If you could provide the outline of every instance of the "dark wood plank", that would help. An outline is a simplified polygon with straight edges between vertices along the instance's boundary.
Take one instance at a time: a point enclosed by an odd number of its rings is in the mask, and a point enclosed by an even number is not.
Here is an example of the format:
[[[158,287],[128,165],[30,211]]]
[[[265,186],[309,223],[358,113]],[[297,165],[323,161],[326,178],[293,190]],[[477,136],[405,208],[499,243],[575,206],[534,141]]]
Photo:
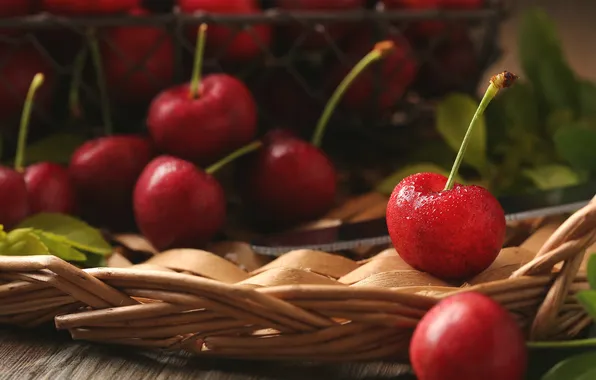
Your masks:
[[[193,379],[216,380],[238,380],[242,379],[261,380],[270,379],[299,380],[360,379],[375,380],[392,379],[403,380],[414,379],[407,366],[394,363],[368,363],[332,364],[263,362],[227,360],[197,358],[190,355],[141,350],[133,348],[110,346],[71,341],[68,335],[46,330],[19,330],[0,326],[0,380],[11,379],[46,379],[50,380],[103,379],[157,379],[180,380]]]

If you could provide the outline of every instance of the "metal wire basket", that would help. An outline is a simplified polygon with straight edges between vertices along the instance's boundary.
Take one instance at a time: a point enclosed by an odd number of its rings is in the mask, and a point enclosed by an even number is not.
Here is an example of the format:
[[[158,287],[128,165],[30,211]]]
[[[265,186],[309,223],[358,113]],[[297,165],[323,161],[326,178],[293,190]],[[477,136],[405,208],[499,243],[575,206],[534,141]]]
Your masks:
[[[69,106],[69,89],[73,80],[78,80],[75,69],[77,54],[88,45],[88,34],[91,29],[97,31],[102,59],[103,78],[98,79],[90,61],[82,75],[80,89],[85,125],[97,126],[102,124],[101,84],[107,84],[107,96],[116,132],[142,131],[147,107],[152,97],[166,87],[189,79],[194,47],[193,39],[198,23],[209,23],[208,49],[204,64],[205,73],[226,72],[237,76],[249,85],[259,105],[262,127],[283,126],[309,133],[331,92],[348,69],[369,50],[374,42],[389,38],[397,42],[401,56],[373,66],[370,73],[353,87],[332,121],[330,130],[353,131],[368,138],[383,130],[379,142],[387,141],[387,133],[405,130],[397,127],[423,123],[431,113],[433,100],[451,91],[473,93],[484,70],[500,54],[496,39],[504,11],[501,1],[489,1],[483,9],[459,11],[426,10],[414,11],[375,9],[334,12],[302,12],[271,9],[256,14],[236,15],[197,13],[138,14],[75,18],[44,14],[0,20],[0,74],[3,78],[0,94],[0,124],[6,140],[14,136],[22,102],[31,77],[38,71],[45,72],[51,84],[39,95],[35,112],[37,124],[46,126],[32,130],[32,137],[71,124],[73,110]]]

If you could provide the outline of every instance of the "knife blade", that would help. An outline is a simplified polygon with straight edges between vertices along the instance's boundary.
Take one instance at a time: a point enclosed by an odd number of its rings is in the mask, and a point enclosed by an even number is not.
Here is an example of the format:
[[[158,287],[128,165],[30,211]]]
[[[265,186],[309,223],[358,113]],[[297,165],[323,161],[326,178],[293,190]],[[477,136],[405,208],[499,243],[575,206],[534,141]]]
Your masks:
[[[384,217],[360,222],[342,224],[332,227],[295,231],[263,236],[252,241],[251,247],[255,253],[277,257],[287,252],[298,249],[310,249],[331,252],[336,252],[360,247],[387,244],[391,242]],[[499,197],[498,199],[505,212],[507,222],[526,220],[534,218],[559,215],[576,211],[588,204],[596,193],[596,181],[592,181],[585,184],[529,193],[520,195]]]

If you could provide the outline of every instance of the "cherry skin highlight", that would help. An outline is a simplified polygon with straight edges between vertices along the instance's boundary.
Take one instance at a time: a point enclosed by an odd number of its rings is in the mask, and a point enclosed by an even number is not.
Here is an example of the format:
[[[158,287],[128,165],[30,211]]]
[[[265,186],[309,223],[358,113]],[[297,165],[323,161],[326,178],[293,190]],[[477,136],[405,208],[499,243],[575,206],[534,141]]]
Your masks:
[[[394,246],[401,257],[414,268],[445,280],[461,280],[469,278],[483,271],[493,262],[501,249],[505,238],[506,223],[503,209],[495,197],[485,188],[478,186],[464,186],[456,183],[451,190],[443,191],[447,180],[445,176],[433,173],[418,173],[403,179],[395,188],[388,202],[386,216],[389,233]]]

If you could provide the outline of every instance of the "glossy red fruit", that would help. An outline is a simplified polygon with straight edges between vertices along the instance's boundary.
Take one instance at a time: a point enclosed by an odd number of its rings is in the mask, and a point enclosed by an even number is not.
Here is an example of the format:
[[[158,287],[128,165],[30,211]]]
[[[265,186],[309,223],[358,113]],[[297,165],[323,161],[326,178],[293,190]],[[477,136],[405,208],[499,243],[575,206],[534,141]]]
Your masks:
[[[527,351],[524,336],[517,323],[508,311],[487,296],[472,291],[451,296],[441,301],[426,314],[417,326],[410,343],[410,359],[418,380],[524,380],[527,366]]]
[[[389,233],[394,246],[399,254],[410,266],[439,278],[447,280],[464,280],[481,272],[493,262],[501,249],[504,241],[506,226],[504,212],[499,202],[488,190],[479,186],[464,186],[456,183],[451,190],[443,191],[447,180],[445,176],[433,173],[418,173],[405,178],[394,189],[388,202],[386,217]]]
[[[147,127],[156,146],[163,152],[203,165],[212,163],[234,150],[250,142],[255,135],[257,118],[256,105],[252,95],[248,89],[240,80],[225,74],[206,75],[200,82],[199,97],[194,99],[189,96],[191,92],[189,83],[176,86],[166,90],[157,95],[150,104],[147,120]]]
[[[344,94],[342,102],[349,109],[372,112],[389,112],[403,96],[406,90],[415,79],[418,68],[407,40],[398,36],[392,36],[387,39],[394,43],[394,50],[379,62],[372,64],[358,76]],[[348,66],[339,64],[333,69],[332,74],[331,88],[335,89],[352,68],[354,64],[367,54],[375,43],[368,32],[356,34],[346,49],[345,54],[352,63]],[[375,92],[378,81],[376,74],[380,71],[381,84],[381,92],[377,97]],[[377,103],[370,108],[370,99],[378,99]]]
[[[333,165],[326,155],[318,148],[306,141],[294,137],[286,133],[272,131],[263,138],[264,146],[247,157],[245,161],[241,161],[238,168],[239,184],[245,205],[253,211],[256,218],[280,226],[312,220],[323,215],[334,205],[337,187],[337,174]]]
[[[9,123],[19,119],[22,111],[22,104],[30,87],[31,79],[38,73],[43,73],[45,77],[45,85],[40,88],[37,92],[35,106],[35,110],[47,110],[51,104],[51,98],[54,81],[54,72],[51,66],[45,57],[41,53],[37,51],[33,45],[28,44],[17,46],[0,46],[0,57],[0,76],[3,82],[0,88],[0,121],[16,126],[18,123]]]
[[[95,225],[120,229],[129,227],[133,219],[132,208],[132,193],[137,179],[144,168],[154,155],[154,151],[151,143],[147,138],[132,135],[115,136],[103,137],[88,141],[82,145],[73,153],[69,167],[69,174],[75,187],[82,214]]]
[[[111,96],[118,102],[131,103],[149,102],[158,92],[172,84],[174,73],[174,44],[173,39],[163,28],[147,26],[124,26],[107,30],[104,37],[102,47],[102,56],[106,79]],[[129,13],[133,16],[145,16],[148,12],[139,9],[135,9]]]
[[[207,55],[215,55],[216,57],[234,61],[242,61],[252,59],[262,54],[264,50],[270,45],[272,38],[271,26],[265,24],[251,25],[251,30],[241,30],[237,31],[229,26],[215,25],[210,25],[208,34],[206,50]],[[253,15],[261,12],[257,0],[178,0],[178,4],[181,12],[188,13],[193,13],[199,11],[211,12],[217,14],[222,14]],[[196,38],[196,27],[189,28],[189,35],[194,44]]]
[[[277,0],[277,7],[285,11],[310,11],[336,12],[348,11],[363,8],[366,2],[365,0],[337,0],[333,1],[325,0]],[[315,31],[308,33],[300,44],[301,47],[314,49],[327,47],[330,43],[328,38],[336,42],[347,34],[350,28],[354,24],[333,21],[324,24],[325,33],[318,33]],[[297,23],[286,28],[285,33],[292,39],[302,39],[306,30],[304,24]]]
[[[27,216],[29,211],[27,191],[25,182],[22,174],[17,172],[11,168],[4,166],[0,166],[0,223],[5,230],[12,228],[20,222]]]
[[[218,181],[189,162],[172,156],[162,155],[151,161],[142,172],[136,184],[134,191],[134,210],[136,222],[143,235],[158,249],[163,250],[169,248],[194,248],[199,247],[213,237],[223,227],[225,220],[226,206],[224,192]]]
[[[67,170],[58,164],[47,162],[41,162],[27,167],[24,174],[24,178],[27,188],[29,203],[29,210],[31,214],[43,212],[70,214],[74,214],[76,207],[76,198],[75,191]]]
[[[73,15],[82,14],[107,14],[125,12],[139,6],[141,1],[142,0],[41,0],[41,5],[42,9],[48,12],[59,14],[69,14]]]

